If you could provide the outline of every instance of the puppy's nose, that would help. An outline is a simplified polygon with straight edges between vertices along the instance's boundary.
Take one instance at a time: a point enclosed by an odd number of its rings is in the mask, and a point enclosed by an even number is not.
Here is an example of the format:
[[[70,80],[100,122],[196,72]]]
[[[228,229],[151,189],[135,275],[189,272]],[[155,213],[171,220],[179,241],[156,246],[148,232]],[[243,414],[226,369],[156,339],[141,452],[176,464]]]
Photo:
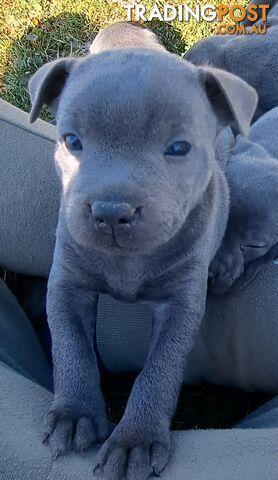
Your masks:
[[[130,204],[124,203],[102,202],[94,202],[91,208],[94,221],[96,228],[104,233],[111,234],[113,231],[121,229],[128,229],[133,222],[139,210],[140,209],[134,209]]]

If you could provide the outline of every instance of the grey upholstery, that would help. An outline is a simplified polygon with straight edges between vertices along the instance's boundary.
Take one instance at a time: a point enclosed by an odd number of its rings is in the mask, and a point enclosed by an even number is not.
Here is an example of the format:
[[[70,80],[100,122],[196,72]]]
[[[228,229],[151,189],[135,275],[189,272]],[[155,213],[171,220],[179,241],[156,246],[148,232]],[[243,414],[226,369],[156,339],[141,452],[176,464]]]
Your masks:
[[[31,126],[28,121],[28,115],[16,108],[10,106],[0,99],[0,133],[1,137],[0,160],[1,173],[0,178],[0,266],[10,270],[33,275],[47,276],[51,265],[59,204],[59,186],[55,170],[54,164],[51,160],[53,156],[55,141],[55,127],[40,121]]]

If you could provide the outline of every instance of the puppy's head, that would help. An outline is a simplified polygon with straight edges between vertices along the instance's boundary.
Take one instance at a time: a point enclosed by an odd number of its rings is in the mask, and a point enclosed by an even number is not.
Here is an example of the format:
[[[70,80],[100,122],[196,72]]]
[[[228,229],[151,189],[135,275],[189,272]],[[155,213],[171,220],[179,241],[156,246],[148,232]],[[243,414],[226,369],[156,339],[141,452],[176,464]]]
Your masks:
[[[145,48],[166,51],[166,49],[155,34],[155,33],[147,28],[135,23],[121,21],[112,24],[100,31],[94,39],[89,49],[90,54],[96,54],[107,50],[123,48]]]
[[[55,161],[63,184],[62,217],[75,241],[84,246],[112,252],[147,252],[169,241],[183,226],[190,211],[201,201],[216,167],[214,143],[219,126],[219,119],[235,120],[243,132],[247,130],[256,105],[256,94],[245,82],[227,73],[215,70],[196,67],[172,55],[148,50],[133,50],[123,49],[87,57],[83,59],[63,59],[43,66],[31,80],[30,89],[33,105],[31,113],[31,122],[36,119],[43,104],[47,104],[55,111],[59,138]]]
[[[230,35],[220,36],[216,35],[201,39],[194,45],[185,53],[184,58],[194,64],[199,66],[203,65],[220,66],[221,64],[221,55],[224,44],[230,40]]]

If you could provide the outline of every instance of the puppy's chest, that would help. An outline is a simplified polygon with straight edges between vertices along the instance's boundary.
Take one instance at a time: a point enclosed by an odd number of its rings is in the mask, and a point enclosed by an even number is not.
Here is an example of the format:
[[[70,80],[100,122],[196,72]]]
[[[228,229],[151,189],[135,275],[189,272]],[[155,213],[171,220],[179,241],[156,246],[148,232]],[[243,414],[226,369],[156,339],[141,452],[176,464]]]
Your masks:
[[[159,300],[164,296],[170,293],[178,280],[176,273],[167,271],[163,272],[160,268],[157,270],[146,264],[139,262],[132,263],[126,262],[120,262],[117,264],[111,264],[96,275],[96,271],[93,277],[94,288],[100,293],[107,294],[118,300],[129,303],[133,303],[139,301],[152,301]]]
[[[118,276],[114,278],[113,277],[108,279],[106,289],[107,293],[113,297],[121,301],[131,303],[144,299],[145,292],[144,285],[132,278],[128,278],[124,279],[122,276]]]
[[[153,279],[149,271],[144,264],[118,261],[120,262],[112,262],[103,269],[103,267],[99,273],[94,275],[93,280],[96,290],[100,293],[108,294],[121,301],[131,303],[138,301],[148,300],[154,296],[154,290],[156,290],[156,283]]]
[[[126,302],[135,302],[144,297],[144,293],[146,289],[145,281],[140,276],[139,279],[135,272],[131,273],[125,269],[121,269],[116,272],[112,271],[107,272],[99,276],[97,280],[98,288],[99,292],[108,294],[117,299]]]

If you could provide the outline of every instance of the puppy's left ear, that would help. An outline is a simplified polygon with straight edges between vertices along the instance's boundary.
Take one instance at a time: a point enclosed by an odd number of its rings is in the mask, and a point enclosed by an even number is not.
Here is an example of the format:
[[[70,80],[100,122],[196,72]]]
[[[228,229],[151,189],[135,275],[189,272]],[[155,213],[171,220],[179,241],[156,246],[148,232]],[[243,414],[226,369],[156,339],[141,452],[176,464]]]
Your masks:
[[[31,78],[28,85],[30,98],[32,103],[32,108],[30,114],[30,122],[32,123],[37,119],[44,104],[48,106],[51,112],[55,114],[58,107],[59,99],[68,77],[77,60],[72,58],[62,58],[64,59],[55,60],[42,66]]]
[[[220,121],[225,125],[236,125],[238,132],[246,136],[248,131],[258,104],[258,96],[254,88],[250,86],[247,82],[236,76],[223,70],[207,67],[200,67],[202,77],[208,97]]]

